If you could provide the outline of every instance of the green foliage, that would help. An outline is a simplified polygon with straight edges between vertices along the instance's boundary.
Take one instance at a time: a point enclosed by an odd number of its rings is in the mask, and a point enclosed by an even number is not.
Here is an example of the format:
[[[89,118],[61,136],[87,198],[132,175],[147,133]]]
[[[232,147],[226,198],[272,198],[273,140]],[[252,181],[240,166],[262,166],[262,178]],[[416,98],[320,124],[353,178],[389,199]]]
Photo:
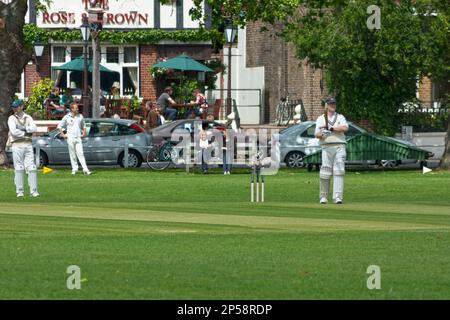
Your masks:
[[[35,6],[36,12],[43,12],[47,10],[47,7],[49,7],[53,1],[51,0],[35,0]]]
[[[152,77],[156,79],[157,78],[164,78],[164,77],[169,70],[168,68],[161,68],[150,66],[148,71],[152,76]]]
[[[216,59],[211,59],[213,60],[206,61],[204,64],[208,67],[215,71],[213,72],[209,72],[205,73],[205,79],[204,86],[208,88],[209,89],[216,89],[216,84],[218,77],[218,73],[222,73],[224,76],[226,73],[226,67],[220,60]]]
[[[211,17],[213,26],[223,26],[228,20],[232,21],[236,25],[242,26],[246,24],[247,21],[261,20],[272,23],[286,19],[294,14],[298,7],[303,1],[301,0],[260,0],[256,1],[252,0],[207,0],[207,2],[211,8]],[[209,17],[205,15],[202,8],[203,0],[194,0],[195,7],[190,10],[191,15],[195,20],[204,21]]]
[[[45,111],[44,102],[49,96],[54,85],[54,81],[48,78],[45,78],[38,82],[31,90],[31,94],[28,98],[25,111],[28,114],[36,118],[44,119],[46,110]]]
[[[173,89],[173,99],[176,101],[184,102],[193,100],[194,98],[192,93],[196,88],[200,88],[201,90],[201,87],[197,80],[185,77],[182,77],[180,84],[171,83],[171,85]]]
[[[131,112],[137,111],[141,106],[141,102],[139,98],[140,97],[138,97],[134,95],[133,95],[131,99],[131,104],[130,108]]]
[[[340,111],[353,119],[369,119],[380,133],[391,134],[396,130],[395,119],[398,115],[397,110],[406,102],[415,102],[417,78],[423,75],[430,75],[436,79],[449,69],[448,18],[448,10],[440,9],[434,1],[403,1],[399,6],[390,0],[361,0],[359,1],[344,1],[327,10],[318,4],[305,15],[297,18],[294,23],[288,23],[283,35],[296,45],[297,54],[300,59],[307,59],[312,66],[325,68],[328,89],[336,94]],[[367,6],[377,4],[381,9],[381,30],[369,30],[366,24],[369,17]],[[436,17],[425,14],[432,11],[440,14]]]
[[[115,44],[133,43],[136,44],[156,44],[163,40],[170,40],[182,42],[211,41],[222,41],[222,34],[215,30],[206,30],[202,29],[196,30],[189,30],[167,31],[156,29],[150,30],[140,30],[121,32],[123,31],[113,31],[103,30],[100,34],[100,38],[102,42],[109,42]],[[24,26],[24,39],[27,44],[31,44],[37,39],[39,39],[45,43],[49,42],[50,40],[68,42],[82,40],[81,34],[79,30],[74,30],[70,31],[64,30],[48,30],[39,28],[33,24],[29,24]]]

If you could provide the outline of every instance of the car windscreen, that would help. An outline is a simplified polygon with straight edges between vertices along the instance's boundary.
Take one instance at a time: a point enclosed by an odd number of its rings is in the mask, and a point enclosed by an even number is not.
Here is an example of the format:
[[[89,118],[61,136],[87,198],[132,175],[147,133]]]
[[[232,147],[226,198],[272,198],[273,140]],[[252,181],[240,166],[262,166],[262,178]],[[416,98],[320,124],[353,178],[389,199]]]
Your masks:
[[[298,124],[295,124],[280,131],[281,136],[282,135],[289,134],[298,130],[300,132],[304,130],[309,126],[310,126],[310,123],[302,123]]]
[[[283,129],[279,132],[279,134],[284,135],[284,134],[288,134],[297,130],[303,131],[306,127],[310,125],[311,124],[304,123],[300,123],[302,124],[293,125]]]

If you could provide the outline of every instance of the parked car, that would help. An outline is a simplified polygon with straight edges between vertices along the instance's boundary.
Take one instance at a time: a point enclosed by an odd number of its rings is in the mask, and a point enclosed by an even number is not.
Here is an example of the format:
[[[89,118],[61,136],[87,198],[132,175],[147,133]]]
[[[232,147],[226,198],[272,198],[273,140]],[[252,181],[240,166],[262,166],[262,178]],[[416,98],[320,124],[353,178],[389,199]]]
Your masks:
[[[127,142],[129,146],[128,167],[140,167],[144,158],[146,159],[147,148],[150,144],[151,138],[149,134],[133,120],[111,119],[85,119],[86,123],[87,137],[82,139],[85,158],[88,164],[118,164],[124,167],[124,157],[125,145]],[[69,152],[66,140],[60,136],[59,130],[55,129],[42,137],[33,138],[33,146],[39,145],[40,151],[40,166],[55,165],[66,165],[70,164]],[[8,156],[12,158],[11,153],[8,151]]]
[[[315,121],[307,121],[296,125],[294,125],[280,131],[280,159],[285,162],[288,167],[295,168],[299,168],[304,166],[304,157],[321,150],[321,147],[318,140],[315,136]],[[360,134],[366,134],[375,137],[382,137],[385,141],[389,141],[399,143],[404,146],[413,148],[417,148],[413,143],[406,141],[389,137],[381,136],[369,133],[364,129],[350,122],[349,123],[349,129],[346,135],[346,139],[348,140]],[[391,167],[396,166],[402,163],[414,163],[418,161],[417,159],[409,159],[405,160],[395,159],[370,159],[372,160],[363,161],[367,164],[378,164],[384,167]],[[347,164],[362,164],[362,161],[347,161]],[[432,156],[432,152],[428,152],[428,157]]]

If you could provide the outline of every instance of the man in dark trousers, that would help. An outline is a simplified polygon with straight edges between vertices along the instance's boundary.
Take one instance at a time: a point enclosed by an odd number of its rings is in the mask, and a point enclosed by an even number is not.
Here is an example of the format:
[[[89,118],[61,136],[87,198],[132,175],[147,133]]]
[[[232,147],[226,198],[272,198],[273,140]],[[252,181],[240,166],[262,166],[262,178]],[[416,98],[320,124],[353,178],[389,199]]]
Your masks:
[[[166,119],[171,121],[175,120],[177,115],[177,111],[176,109],[171,107],[171,106],[176,104],[174,100],[170,97],[173,93],[173,89],[169,86],[164,89],[164,91],[157,100],[156,104],[160,107],[163,114]]]

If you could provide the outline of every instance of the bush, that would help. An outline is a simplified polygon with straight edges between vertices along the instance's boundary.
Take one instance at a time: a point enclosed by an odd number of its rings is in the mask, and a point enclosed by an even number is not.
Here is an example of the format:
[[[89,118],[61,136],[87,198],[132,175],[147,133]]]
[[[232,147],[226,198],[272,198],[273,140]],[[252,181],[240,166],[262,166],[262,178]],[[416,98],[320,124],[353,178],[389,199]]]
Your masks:
[[[31,90],[31,94],[28,99],[26,106],[25,112],[30,115],[34,118],[44,119],[46,110],[45,109],[44,102],[49,96],[54,85],[54,81],[48,78],[45,78],[37,83]]]
[[[181,80],[181,84],[179,85],[172,83],[171,85],[173,89],[173,98],[175,101],[186,102],[184,101],[189,101],[194,99],[193,94],[194,89],[198,88],[201,89],[201,87],[198,82],[194,79],[191,79],[184,77]]]

